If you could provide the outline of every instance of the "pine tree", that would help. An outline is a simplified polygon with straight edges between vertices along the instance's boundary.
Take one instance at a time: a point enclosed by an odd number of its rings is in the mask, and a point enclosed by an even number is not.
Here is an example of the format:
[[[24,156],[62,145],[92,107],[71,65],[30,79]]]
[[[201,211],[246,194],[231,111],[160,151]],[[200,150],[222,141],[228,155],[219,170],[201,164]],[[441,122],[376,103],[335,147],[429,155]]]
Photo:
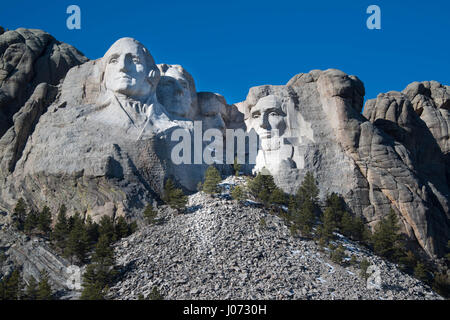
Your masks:
[[[303,237],[311,237],[312,230],[315,220],[315,208],[313,202],[310,198],[306,198],[302,205],[302,206],[298,211],[296,222],[301,232]]]
[[[317,203],[317,201],[319,193],[319,189],[318,189],[316,181],[312,172],[308,171],[305,176],[303,181],[296,194],[297,201],[298,201],[300,205],[307,200],[310,200],[315,206]]]
[[[100,220],[99,225],[99,236],[106,235],[109,240],[110,244],[116,241],[116,233],[115,233],[113,220],[108,216],[104,215]]]
[[[258,195],[257,198],[259,200],[267,207],[270,203],[271,194],[269,190],[267,188],[263,188]]]
[[[50,300],[53,298],[51,286],[50,287],[48,273],[44,271],[45,272],[41,272],[40,276],[40,280],[38,286],[37,295],[37,299],[40,300]]]
[[[287,199],[286,194],[280,189],[281,188],[275,187],[270,197],[270,202],[276,204],[280,205],[284,205],[287,203]]]
[[[117,221],[115,225],[115,229],[116,239],[120,239],[128,236],[129,234],[129,226],[125,219],[125,217],[121,216],[117,219]]]
[[[343,260],[345,257],[345,250],[344,248],[341,244],[331,252],[331,260],[336,263],[339,264],[343,264]]]
[[[104,300],[106,292],[104,284],[97,280],[96,269],[96,265],[91,264],[88,265],[84,274],[83,275],[83,289],[82,294],[80,298],[82,300]]]
[[[148,299],[151,300],[161,300],[165,299],[163,297],[156,286],[154,286],[151,293],[149,294]]]
[[[93,244],[97,243],[99,236],[99,225],[95,222],[93,222],[92,217],[88,215],[86,219],[85,228],[86,226],[86,233],[87,231],[90,246],[95,245]]]
[[[38,229],[46,236],[48,236],[51,230],[52,216],[50,210],[50,208],[46,206],[45,205],[43,209],[40,213],[38,217]]]
[[[260,201],[266,206],[272,203],[285,204],[286,200],[284,192],[276,186],[272,175],[268,174],[263,174],[259,172],[256,177],[251,180],[247,182],[247,188],[250,194],[254,197]]]
[[[360,276],[366,281],[369,276],[369,274],[367,274],[367,270],[370,265],[369,261],[365,258],[360,262]]]
[[[321,234],[321,237],[325,243],[332,239],[333,239],[333,233],[335,230],[336,226],[335,217],[331,208],[327,207],[324,212],[322,216],[322,226],[320,234]]]
[[[352,237],[354,240],[361,241],[366,241],[367,236],[370,232],[365,225],[362,217],[358,216],[357,216],[353,218],[353,221],[352,226],[353,224],[352,233]]]
[[[330,210],[332,211],[334,218],[337,229],[341,229],[341,223],[342,217],[345,211],[345,205],[344,201],[341,196],[340,196],[336,193],[332,193],[327,195],[326,200],[326,207],[331,209]]]
[[[400,249],[400,241],[399,232],[398,219],[394,211],[391,209],[389,215],[381,220],[376,226],[372,238],[375,253],[390,260],[394,260],[398,257]]]
[[[352,217],[349,212],[345,211],[342,215],[341,221],[340,224],[340,229],[343,235],[347,236],[348,237],[352,237],[354,229],[354,225]]]
[[[186,195],[184,195],[183,191],[180,189],[175,189],[172,193],[172,197],[170,201],[170,206],[180,212],[185,210],[186,205],[188,200]]]
[[[450,280],[447,274],[445,273],[436,273],[434,279],[432,286],[433,290],[438,293],[442,296],[448,299],[450,296]]]
[[[68,238],[65,255],[69,257],[75,257],[79,263],[84,263],[87,259],[87,255],[89,248],[89,237],[83,221],[77,212],[74,218],[74,224]]]
[[[95,250],[92,256],[92,261],[100,265],[107,266],[112,266],[114,263],[114,253],[108,238],[105,234],[101,235],[97,244],[95,248]]]
[[[149,204],[144,211],[143,215],[147,222],[147,223],[151,224],[155,223],[155,219],[157,215],[157,211],[154,210],[152,205],[150,204]]]
[[[38,284],[36,280],[31,276],[28,281],[28,283],[25,290],[25,298],[28,300],[36,300],[38,296]]]
[[[16,267],[9,275],[4,277],[1,281],[0,290],[0,298],[3,300],[19,300],[21,297],[21,274],[20,270]]]
[[[163,200],[164,202],[170,205],[170,199],[171,201],[173,194],[174,189],[175,191],[175,186],[171,178],[168,178],[165,183],[164,187],[164,191]]]
[[[37,228],[38,222],[38,214],[33,210],[31,210],[26,217],[24,225],[24,232],[29,235]]]
[[[231,195],[234,200],[241,201],[244,199],[244,193],[241,186],[236,186],[232,189],[231,194]]]
[[[221,180],[221,176],[218,170],[213,166],[209,166],[206,171],[205,174],[205,179],[203,185],[203,191],[209,194],[213,194],[218,192],[218,188],[217,185]]]
[[[54,227],[52,234],[52,240],[55,242],[56,246],[62,250],[66,249],[65,248],[66,243],[68,235],[68,223],[66,214],[67,210],[65,206],[66,205],[62,205],[59,210],[58,216],[57,217],[57,221]]]
[[[26,212],[27,208],[25,202],[23,198],[20,198],[16,204],[12,216],[12,221],[17,230],[21,231],[23,230],[26,216]]]
[[[241,166],[238,162],[237,159],[237,157],[234,158],[233,168],[235,172],[235,176],[238,177],[239,175],[240,170]]]
[[[182,211],[184,210],[187,203],[187,198],[184,194],[182,190],[180,189],[175,188],[173,181],[169,178],[165,183],[163,200],[171,207],[177,210],[178,211]]]
[[[428,277],[425,265],[422,263],[420,262],[419,261],[414,269],[414,275],[415,277],[423,282],[427,282],[428,281]]]
[[[402,271],[406,272],[410,274],[414,272],[414,269],[417,263],[417,259],[414,254],[410,249],[406,254],[406,255],[401,258],[399,262],[400,262]]]
[[[109,239],[106,234],[102,234],[99,239],[92,257],[93,264],[88,265],[83,276],[83,291],[81,297],[84,300],[103,300],[110,284],[115,273],[113,268],[114,264],[114,253]]]

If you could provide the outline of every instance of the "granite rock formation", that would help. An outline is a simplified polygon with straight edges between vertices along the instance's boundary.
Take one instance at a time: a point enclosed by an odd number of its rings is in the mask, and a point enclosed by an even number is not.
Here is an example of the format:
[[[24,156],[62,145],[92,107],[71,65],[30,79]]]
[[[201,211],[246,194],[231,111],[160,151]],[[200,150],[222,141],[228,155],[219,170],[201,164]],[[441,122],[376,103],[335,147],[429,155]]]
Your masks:
[[[40,30],[20,28],[14,31],[9,31],[5,32],[0,35],[0,138],[13,124],[13,116],[25,103],[33,93],[37,85],[41,83],[46,83],[50,85],[57,85],[71,67],[86,62],[88,59],[81,53],[73,47],[67,44],[59,42],[49,34]]]
[[[255,130],[261,141],[255,164],[242,167],[248,173],[268,169],[279,186],[289,193],[295,192],[307,171],[312,171],[319,183],[321,199],[329,192],[341,193],[353,214],[364,216],[369,225],[373,226],[392,209],[399,215],[404,233],[415,243],[419,244],[430,257],[442,256],[449,236],[449,91],[449,87],[435,82],[412,83],[401,93],[387,93],[367,102],[363,112],[364,85],[358,78],[334,69],[297,74],[286,85],[276,86],[267,85],[251,88],[245,101],[230,106],[220,94],[196,91],[194,78],[180,65],[157,64],[147,49],[139,42],[130,38],[119,39],[100,59],[89,61],[71,47],[60,43],[42,31],[20,29],[0,34],[0,51],[3,63],[1,70],[0,117],[3,129],[0,140],[0,209],[10,213],[19,197],[23,197],[29,206],[40,209],[47,204],[55,213],[61,204],[98,220],[102,215],[119,216],[140,220],[145,205],[160,200],[165,179],[171,177],[186,191],[193,192],[203,177],[207,164],[174,164],[170,153],[178,141],[172,141],[171,136],[176,129],[183,129],[192,138],[196,121],[201,121],[203,131],[214,128],[223,133],[227,129]],[[224,176],[232,172],[230,164],[218,164]]]
[[[443,123],[441,127],[435,129],[433,133],[441,139],[440,145],[425,123],[418,118],[405,94],[394,94],[380,95],[376,101],[368,101],[362,115],[364,86],[357,77],[348,75],[338,70],[331,69],[324,71],[313,70],[309,73],[296,75],[284,86],[261,86],[250,89],[247,99],[238,106],[245,113],[247,128],[255,128],[262,140],[255,167],[256,171],[266,168],[273,174],[277,183],[286,191],[292,193],[297,189],[307,171],[312,171],[318,180],[322,198],[331,191],[342,194],[347,204],[355,214],[364,216],[368,223],[373,226],[392,209],[397,212],[402,222],[403,230],[413,242],[417,241],[430,256],[443,255],[449,234],[448,184],[445,159],[439,146],[447,146],[445,132],[448,116],[445,107],[438,117],[427,116],[429,123]],[[436,105],[447,105],[445,87],[433,84],[440,99],[438,103],[432,102],[429,112],[436,110]],[[425,97],[418,97],[413,85],[405,90],[416,99],[417,106],[419,99],[430,101]]]
[[[19,234],[13,230],[9,229],[4,226],[0,226],[0,251],[6,258],[0,265],[0,279],[11,273],[13,269],[19,267],[21,271],[24,282],[27,284],[32,276],[38,283],[39,281],[41,272],[46,272],[53,291],[62,299],[70,299],[74,297],[78,297],[82,286],[82,274],[85,268],[74,265],[71,265],[69,261],[63,258],[50,248],[48,241],[36,237],[30,238],[27,236]]]

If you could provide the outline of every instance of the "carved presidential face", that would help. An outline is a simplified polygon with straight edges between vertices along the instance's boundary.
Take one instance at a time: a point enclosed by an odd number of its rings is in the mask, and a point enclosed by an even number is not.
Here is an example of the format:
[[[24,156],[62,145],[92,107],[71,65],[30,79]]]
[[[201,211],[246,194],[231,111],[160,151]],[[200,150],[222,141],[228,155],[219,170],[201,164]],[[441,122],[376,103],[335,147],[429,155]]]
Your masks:
[[[107,52],[103,58],[105,63],[104,82],[106,89],[128,96],[132,98],[139,99],[147,97],[155,91],[156,84],[159,79],[159,71],[156,66],[152,57],[142,44],[135,40],[130,38],[122,38],[115,42]]]
[[[195,86],[191,77],[179,66],[175,66],[164,65],[159,67],[162,68],[162,75],[157,89],[158,99],[170,113],[183,117],[189,117],[194,112],[193,108],[195,93]]]
[[[254,128],[261,140],[272,139],[283,135],[286,129],[286,114],[283,110],[281,101],[272,95],[270,95],[260,99],[255,106],[250,109],[250,128]]]

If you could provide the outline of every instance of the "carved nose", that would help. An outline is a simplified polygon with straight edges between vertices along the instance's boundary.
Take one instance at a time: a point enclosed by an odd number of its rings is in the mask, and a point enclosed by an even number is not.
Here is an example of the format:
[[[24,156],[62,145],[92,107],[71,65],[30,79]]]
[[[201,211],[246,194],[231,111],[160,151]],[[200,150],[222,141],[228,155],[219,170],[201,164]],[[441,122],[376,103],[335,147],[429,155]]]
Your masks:
[[[267,117],[265,117],[264,115],[260,117],[260,126],[261,128],[268,129],[269,125]]]
[[[183,95],[183,89],[181,85],[177,82],[176,81],[175,90],[175,94],[179,96]]]
[[[119,71],[125,71],[123,72],[127,71],[125,60],[126,59],[120,59],[118,63]]]

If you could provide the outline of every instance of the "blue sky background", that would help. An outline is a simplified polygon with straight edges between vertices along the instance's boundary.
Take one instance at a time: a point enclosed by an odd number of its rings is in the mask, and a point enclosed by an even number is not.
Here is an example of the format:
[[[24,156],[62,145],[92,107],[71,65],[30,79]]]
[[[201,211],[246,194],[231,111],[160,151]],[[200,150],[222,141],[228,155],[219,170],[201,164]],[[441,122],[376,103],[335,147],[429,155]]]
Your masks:
[[[366,88],[366,99],[376,97],[378,93],[393,90],[401,90],[412,81],[436,80],[450,86],[450,0],[406,1],[353,1],[345,0],[335,1],[235,0],[183,1],[150,0],[142,1],[83,1],[79,0],[37,1],[14,0],[2,3],[0,11],[0,25],[11,30],[20,27],[44,29],[59,40],[73,45],[91,59],[100,58],[111,44],[120,37],[129,36],[138,39],[150,50],[157,63],[181,64],[193,75],[198,91],[211,91],[223,94],[230,104],[244,100],[250,87],[265,84],[284,84],[295,74],[316,69],[338,68],[349,74],[357,75],[364,83]],[[81,30],[68,30],[66,26],[66,9],[71,3],[81,7]],[[376,3],[381,9],[381,30],[370,30],[366,28],[366,7]]]

